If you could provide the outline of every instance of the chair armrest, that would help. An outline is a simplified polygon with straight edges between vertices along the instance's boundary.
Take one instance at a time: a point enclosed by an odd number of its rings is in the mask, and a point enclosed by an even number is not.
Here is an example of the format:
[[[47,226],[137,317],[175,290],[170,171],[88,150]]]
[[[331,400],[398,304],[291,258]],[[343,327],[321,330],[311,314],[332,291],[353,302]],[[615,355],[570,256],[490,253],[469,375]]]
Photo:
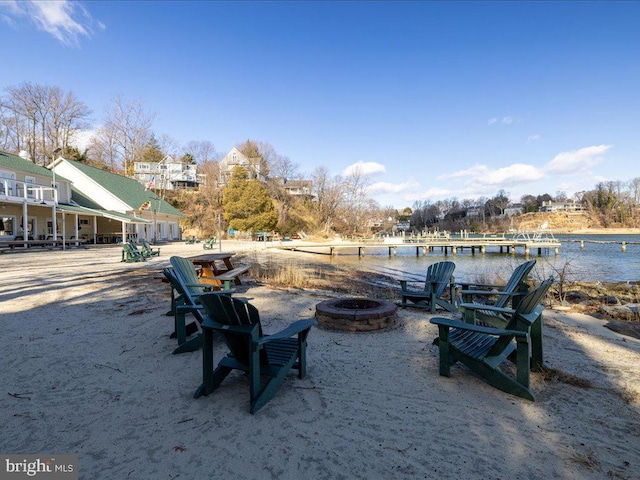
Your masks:
[[[456,328],[462,330],[478,333],[499,336],[511,335],[514,336],[521,336],[525,337],[529,334],[523,331],[499,329],[491,327],[480,326],[466,323],[456,320],[445,318],[430,318],[430,323],[446,328]]]
[[[308,319],[306,320],[299,320],[293,323],[283,330],[275,334],[271,335],[264,336],[256,341],[257,344],[263,344],[267,343],[271,341],[290,338],[293,336],[310,329],[310,328],[318,323],[315,319]]]
[[[201,305],[184,305],[180,306],[176,306],[176,310],[182,312],[190,312],[203,309],[204,307]]]
[[[468,294],[477,295],[481,295],[488,296],[492,295],[513,296],[524,296],[528,292],[511,292],[497,291],[487,290],[463,289],[459,291],[463,295],[470,295]]]
[[[487,305],[476,303],[462,303],[458,305],[460,308],[464,308],[472,310],[482,310],[505,314],[508,315],[512,315],[516,312],[514,309],[502,307],[496,307],[492,305]]]
[[[471,289],[472,286],[474,288],[472,289],[487,288],[503,288],[506,286],[503,284],[493,284],[473,283],[462,283],[460,284],[463,289]]]
[[[259,323],[242,325],[227,325],[219,323],[207,316],[202,324],[202,328],[209,328],[215,331],[221,331],[233,333],[246,334],[252,334],[258,330],[260,325]]]

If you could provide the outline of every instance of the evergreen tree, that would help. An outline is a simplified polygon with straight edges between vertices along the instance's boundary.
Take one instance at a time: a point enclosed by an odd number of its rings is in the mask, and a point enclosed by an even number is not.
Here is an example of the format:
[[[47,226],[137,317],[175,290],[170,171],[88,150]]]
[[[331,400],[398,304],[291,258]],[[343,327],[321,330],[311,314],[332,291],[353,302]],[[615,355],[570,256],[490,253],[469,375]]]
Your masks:
[[[240,166],[236,166],[233,171],[229,185],[223,191],[222,203],[224,211],[224,218],[228,221],[231,228],[242,231],[270,231],[274,229],[277,223],[277,212],[269,195],[266,186],[258,180],[248,180],[246,170]]]

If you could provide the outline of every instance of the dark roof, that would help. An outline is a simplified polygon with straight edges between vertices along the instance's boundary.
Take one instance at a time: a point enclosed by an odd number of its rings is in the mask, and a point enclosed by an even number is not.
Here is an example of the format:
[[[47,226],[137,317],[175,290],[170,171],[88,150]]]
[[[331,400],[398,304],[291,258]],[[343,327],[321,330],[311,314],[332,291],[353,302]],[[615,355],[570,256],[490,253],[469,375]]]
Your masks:
[[[150,201],[154,210],[158,204],[158,213],[180,216],[185,215],[165,201],[161,199],[152,191],[147,191],[144,186],[134,179],[133,179],[75,161],[64,159],[70,164],[102,186],[122,201],[131,206],[133,210],[139,209],[145,202]],[[89,207],[84,202],[87,197],[74,189],[73,194],[73,198],[78,204]]]

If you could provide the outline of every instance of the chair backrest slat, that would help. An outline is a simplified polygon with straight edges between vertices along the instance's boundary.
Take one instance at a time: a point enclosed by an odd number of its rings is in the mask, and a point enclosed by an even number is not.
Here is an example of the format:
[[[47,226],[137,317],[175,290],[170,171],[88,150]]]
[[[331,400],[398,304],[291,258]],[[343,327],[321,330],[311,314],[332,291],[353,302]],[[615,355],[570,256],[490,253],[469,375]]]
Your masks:
[[[195,296],[200,295],[205,292],[205,287],[193,286],[200,283],[194,264],[189,260],[185,258],[176,256],[171,256],[170,262],[174,269],[176,274],[181,280],[188,295],[191,296]]]
[[[520,286],[524,281],[526,277],[536,264],[536,260],[530,260],[518,266],[513,272],[507,283],[506,283],[502,291],[512,293],[517,292]],[[500,295],[495,304],[498,307],[505,307],[510,300],[509,295]]]
[[[235,298],[226,295],[214,294],[205,294],[200,297],[200,301],[204,308],[207,315],[214,321],[223,325],[247,325],[258,324],[259,337],[263,335],[258,312],[254,306]],[[228,332],[223,330],[218,333],[220,333],[229,349],[235,358],[242,363],[248,362],[251,353],[245,336],[241,334]],[[262,350],[261,357],[263,362],[267,362],[266,354]]]
[[[432,286],[432,282],[438,282],[434,293],[438,297],[442,295],[451,279],[452,276],[455,269],[455,262],[445,261],[443,262],[436,262],[428,267],[425,282],[425,292],[430,293]]]
[[[554,281],[553,277],[549,277],[549,278],[540,283],[540,285],[525,295],[522,299],[510,320],[505,327],[505,329],[515,329],[517,324],[518,318],[532,313],[541,303],[544,297]]]

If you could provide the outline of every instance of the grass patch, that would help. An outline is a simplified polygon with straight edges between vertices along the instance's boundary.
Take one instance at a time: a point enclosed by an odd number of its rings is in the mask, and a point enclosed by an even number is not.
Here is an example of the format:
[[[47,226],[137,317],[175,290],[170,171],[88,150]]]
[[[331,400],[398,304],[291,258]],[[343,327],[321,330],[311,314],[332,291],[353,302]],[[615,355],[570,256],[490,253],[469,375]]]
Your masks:
[[[389,277],[382,275],[355,269],[351,266],[309,262],[299,259],[284,258],[279,256],[273,258],[260,256],[254,252],[247,255],[242,261],[251,265],[250,276],[257,281],[271,286],[278,287],[321,290],[326,290],[347,295],[393,300],[399,300],[399,287],[395,286],[396,281]]]

